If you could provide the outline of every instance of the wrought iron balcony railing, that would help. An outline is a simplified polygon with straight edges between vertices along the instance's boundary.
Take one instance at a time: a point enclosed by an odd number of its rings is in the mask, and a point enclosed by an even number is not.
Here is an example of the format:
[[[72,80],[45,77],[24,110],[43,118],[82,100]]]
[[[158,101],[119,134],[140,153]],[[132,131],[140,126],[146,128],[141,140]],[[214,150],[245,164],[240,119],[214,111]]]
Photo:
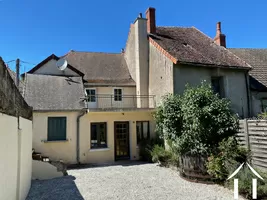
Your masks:
[[[146,95],[148,96],[142,95],[88,95],[85,99],[86,104],[88,109],[117,109],[115,108],[121,109],[126,108],[130,109],[141,108],[155,108],[155,96],[151,95]]]

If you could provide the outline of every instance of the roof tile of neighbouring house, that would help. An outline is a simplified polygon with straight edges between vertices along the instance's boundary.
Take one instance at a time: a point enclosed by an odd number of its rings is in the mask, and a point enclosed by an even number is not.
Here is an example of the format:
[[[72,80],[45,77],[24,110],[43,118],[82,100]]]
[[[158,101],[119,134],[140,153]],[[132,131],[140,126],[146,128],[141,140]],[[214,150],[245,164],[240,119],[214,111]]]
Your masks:
[[[84,102],[80,99],[85,96],[84,91],[82,77],[73,77],[53,76],[47,75],[27,74],[25,78],[25,92],[24,97],[28,104],[33,107],[33,110],[40,111],[68,111],[79,110],[85,107]]]
[[[107,82],[111,84],[117,84],[115,83],[126,85],[135,85],[135,81],[131,77],[127,64],[122,53],[109,53],[89,52],[85,52],[71,51],[63,57],[67,60],[69,64],[83,73],[84,73],[84,78],[87,82],[96,83],[103,83]]]
[[[252,66],[254,68],[249,73],[251,76],[266,87],[267,87],[267,49],[263,49],[245,48],[229,48],[229,50],[239,57],[244,60]]]
[[[190,28],[176,27],[156,27],[156,35],[150,35],[150,37],[172,56],[177,59],[178,63],[191,64],[196,64],[225,67],[231,67],[244,68],[248,69],[252,67],[251,66],[236,56],[224,47],[219,46],[209,37],[194,27]]]

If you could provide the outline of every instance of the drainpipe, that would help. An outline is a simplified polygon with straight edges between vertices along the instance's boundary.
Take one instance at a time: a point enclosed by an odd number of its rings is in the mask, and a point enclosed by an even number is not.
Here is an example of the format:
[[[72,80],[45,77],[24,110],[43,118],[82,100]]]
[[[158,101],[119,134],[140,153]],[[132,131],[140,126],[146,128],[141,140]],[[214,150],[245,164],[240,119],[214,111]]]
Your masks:
[[[77,156],[76,154],[77,164],[80,164],[80,118],[85,115],[88,111],[86,110],[82,110],[81,112],[77,117],[77,137],[76,146],[76,150]]]
[[[248,71],[246,71],[245,76],[246,86],[247,100],[248,115],[249,118],[251,115],[251,108],[250,101],[251,103],[250,99],[251,95],[250,92],[249,77]]]

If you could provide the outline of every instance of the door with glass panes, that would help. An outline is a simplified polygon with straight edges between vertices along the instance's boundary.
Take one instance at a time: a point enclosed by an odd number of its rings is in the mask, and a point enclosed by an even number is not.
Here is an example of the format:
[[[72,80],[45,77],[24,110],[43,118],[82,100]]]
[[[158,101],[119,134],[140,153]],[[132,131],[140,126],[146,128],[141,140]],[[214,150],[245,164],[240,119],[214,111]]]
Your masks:
[[[130,158],[129,149],[129,122],[114,122],[114,129],[115,147],[115,160],[123,160],[128,159]]]

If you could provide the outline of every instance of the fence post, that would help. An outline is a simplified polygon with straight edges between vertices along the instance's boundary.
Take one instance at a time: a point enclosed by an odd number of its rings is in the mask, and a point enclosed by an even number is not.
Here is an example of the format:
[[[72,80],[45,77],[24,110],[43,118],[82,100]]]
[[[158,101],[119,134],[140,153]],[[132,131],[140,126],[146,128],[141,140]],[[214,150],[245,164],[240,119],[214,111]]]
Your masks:
[[[248,150],[250,150],[249,135],[248,124],[248,120],[246,119],[244,119],[244,133],[246,144]]]

